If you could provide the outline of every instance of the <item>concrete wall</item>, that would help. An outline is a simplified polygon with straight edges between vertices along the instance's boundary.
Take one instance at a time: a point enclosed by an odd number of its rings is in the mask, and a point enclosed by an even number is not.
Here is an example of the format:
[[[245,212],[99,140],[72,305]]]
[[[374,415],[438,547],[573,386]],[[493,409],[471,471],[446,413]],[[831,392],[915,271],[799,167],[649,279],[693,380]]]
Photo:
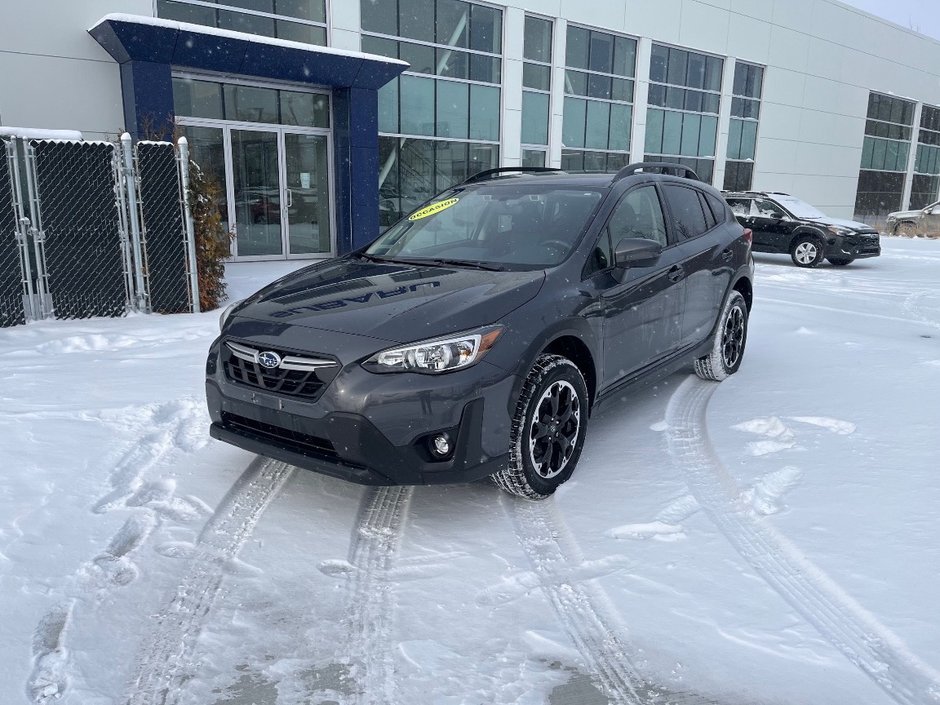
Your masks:
[[[0,26],[0,125],[20,127],[81,130],[86,139],[98,139],[119,134],[123,128],[121,89],[118,66],[86,31],[101,17],[111,12],[153,15],[153,0],[52,0],[18,3],[17,12],[5,11]]]
[[[758,139],[754,188],[790,191],[841,217],[853,214],[869,90],[887,93],[940,106],[940,44],[833,0],[495,0],[489,2],[508,8],[504,30],[519,30],[506,37],[505,59],[518,63],[522,42],[520,17],[523,11],[561,19],[559,31],[569,22],[641,37],[641,57],[647,40],[676,45],[767,66]],[[123,127],[118,66],[85,31],[102,15],[113,12],[153,15],[153,0],[48,0],[23,4],[16,16],[0,23],[0,121],[3,125],[82,130],[88,139],[117,134]],[[333,46],[358,50],[359,0],[331,0],[330,31]],[[503,98],[503,159],[509,165],[518,158],[518,95]],[[555,79],[551,153],[555,163],[560,159],[561,81]],[[641,59],[634,122],[634,141],[643,134],[646,88]],[[556,41],[555,63],[562,67],[564,41]],[[725,119],[718,132],[728,133]]]

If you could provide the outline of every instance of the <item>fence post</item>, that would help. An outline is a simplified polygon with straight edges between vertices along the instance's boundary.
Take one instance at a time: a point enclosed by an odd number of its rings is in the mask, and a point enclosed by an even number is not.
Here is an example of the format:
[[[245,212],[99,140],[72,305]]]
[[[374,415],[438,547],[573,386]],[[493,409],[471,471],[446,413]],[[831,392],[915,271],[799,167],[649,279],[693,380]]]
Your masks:
[[[10,185],[16,218],[16,228],[15,237],[19,251],[21,275],[21,281],[24,288],[24,311],[26,315],[26,320],[38,320],[42,318],[42,310],[36,298],[30,261],[29,246],[30,221],[25,212],[22,201],[22,186],[17,156],[16,137],[5,144],[6,156],[10,173]]]
[[[37,180],[35,150],[26,138],[22,138],[26,168],[26,182],[30,213],[31,225],[29,232],[32,236],[36,262],[36,282],[40,313],[43,318],[54,315],[54,304],[49,290],[48,277],[48,271],[45,258],[45,233],[43,229]]]
[[[189,199],[190,188],[189,157],[188,141],[184,136],[178,139],[180,175],[181,173],[182,196],[186,233],[191,295],[192,299],[192,313],[200,313],[199,283],[195,241],[194,224]]]
[[[132,140],[130,134],[125,132],[120,137],[122,150],[124,178],[126,186],[125,190],[128,198],[128,217],[134,260],[135,301],[138,310],[142,312],[148,312],[147,297],[144,278],[144,265],[141,237],[139,209],[137,198],[136,177],[134,170]]]

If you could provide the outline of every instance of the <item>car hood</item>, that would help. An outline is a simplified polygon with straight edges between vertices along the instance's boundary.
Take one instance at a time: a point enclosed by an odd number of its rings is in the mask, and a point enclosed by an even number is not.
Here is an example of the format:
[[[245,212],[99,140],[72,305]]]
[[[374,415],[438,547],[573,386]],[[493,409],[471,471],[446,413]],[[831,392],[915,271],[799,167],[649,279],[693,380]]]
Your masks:
[[[915,218],[919,217],[923,215],[923,210],[909,210],[907,211],[902,211],[889,213],[887,217],[892,219],[911,218]]]
[[[834,225],[854,230],[858,232],[876,232],[876,230],[871,226],[867,224],[848,220],[844,220],[825,216],[826,217],[815,218],[811,219],[815,222],[826,225]]]
[[[245,300],[233,314],[233,318],[244,318],[367,336],[390,342],[405,343],[474,328],[495,322],[534,297],[541,288],[545,275],[543,271],[498,272],[449,267],[374,262],[342,257],[309,267],[282,278]]]

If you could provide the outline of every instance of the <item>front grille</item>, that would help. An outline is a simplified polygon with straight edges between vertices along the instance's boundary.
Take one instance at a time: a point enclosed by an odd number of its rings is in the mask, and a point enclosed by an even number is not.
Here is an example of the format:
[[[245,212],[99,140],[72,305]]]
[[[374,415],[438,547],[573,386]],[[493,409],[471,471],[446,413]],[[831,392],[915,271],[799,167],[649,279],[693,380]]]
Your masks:
[[[302,398],[308,400],[316,400],[337,374],[340,368],[338,361],[331,356],[298,354],[280,349],[260,348],[255,344],[227,341],[221,347],[223,364],[227,378],[233,382],[269,392]],[[258,353],[273,352],[284,362],[273,368],[261,365],[257,359]],[[331,366],[316,366],[309,369],[302,369],[306,360],[316,364],[332,363]]]
[[[321,458],[335,462],[340,460],[331,440],[299,432],[279,426],[259,421],[227,412],[222,412],[222,425],[226,428],[244,435],[271,442],[288,449],[302,454]]]

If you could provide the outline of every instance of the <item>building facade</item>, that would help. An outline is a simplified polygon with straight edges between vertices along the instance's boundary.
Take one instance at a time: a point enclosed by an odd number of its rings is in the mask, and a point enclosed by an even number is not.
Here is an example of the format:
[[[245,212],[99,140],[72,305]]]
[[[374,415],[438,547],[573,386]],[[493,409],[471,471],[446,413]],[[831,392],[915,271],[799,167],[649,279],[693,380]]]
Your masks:
[[[437,192],[489,166],[553,166],[575,171],[612,171],[630,162],[665,159],[686,163],[718,188],[785,191],[837,216],[877,221],[890,211],[933,203],[940,192],[940,43],[832,0],[487,0],[90,0],[80,3],[59,0],[23,7],[16,20],[0,26],[0,126],[80,130],[86,139],[104,139],[127,129],[136,135],[186,133],[202,166],[224,186],[220,212],[237,234],[232,255],[240,259],[326,256],[354,248]]]

